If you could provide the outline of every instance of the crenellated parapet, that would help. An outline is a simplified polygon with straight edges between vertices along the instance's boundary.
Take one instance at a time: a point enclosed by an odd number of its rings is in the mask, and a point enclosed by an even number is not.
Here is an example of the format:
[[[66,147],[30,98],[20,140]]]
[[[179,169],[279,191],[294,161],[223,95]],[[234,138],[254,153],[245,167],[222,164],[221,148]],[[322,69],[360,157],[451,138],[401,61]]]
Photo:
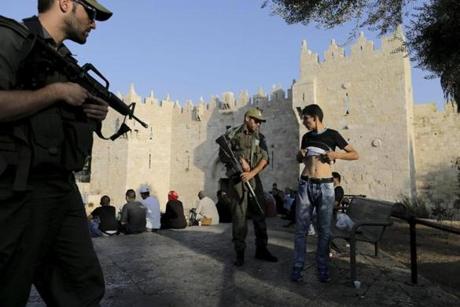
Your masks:
[[[123,96],[123,100],[127,103],[129,104],[132,103],[140,103],[142,102],[142,98],[136,93],[134,84],[131,84],[128,92],[126,96]]]
[[[355,43],[351,46],[351,56],[361,56],[365,54],[370,54],[374,52],[374,43],[366,38],[363,32],[360,32],[360,34],[358,38]]]
[[[404,32],[402,26],[398,26],[395,32],[389,35],[385,36],[381,39],[381,50],[386,53],[394,54],[401,53],[406,54],[406,50],[404,46],[405,38]]]
[[[453,117],[460,120],[460,116],[457,110],[458,108],[456,102],[450,101],[444,105],[444,109],[440,110],[434,102],[433,103],[415,104],[414,107],[414,114],[416,118],[420,118],[427,117],[425,118],[435,117],[446,118]]]
[[[328,48],[323,54],[323,60],[309,48],[306,40],[302,41],[300,55],[300,73],[301,79],[312,79],[310,75],[324,69],[339,69],[338,64],[345,63],[353,63],[353,65],[366,64],[379,58],[383,58],[388,61],[396,59],[405,59],[406,51],[404,44],[405,39],[402,27],[398,27],[394,33],[381,38],[381,48],[375,48],[373,41],[366,38],[363,32],[361,32],[355,42],[351,43],[349,54],[346,53],[345,48],[339,46],[335,40],[332,40]]]
[[[337,45],[335,40],[332,40],[327,51],[325,51],[324,55],[325,61],[336,60],[334,59],[340,58],[344,58],[345,56],[345,52],[344,48],[340,47]]]
[[[309,72],[310,71],[314,70],[318,67],[320,63],[318,54],[317,53],[313,53],[310,49],[308,49],[307,41],[305,40],[304,39],[301,45],[300,66],[300,75],[303,76]]]
[[[136,110],[140,108],[147,114],[151,114],[151,111],[155,109],[159,116],[162,116],[162,111],[165,115],[172,110],[173,114],[189,116],[193,120],[199,120],[204,117],[210,116],[217,109],[222,112],[233,112],[248,105],[257,105],[265,103],[274,103],[286,101],[286,92],[280,85],[274,85],[271,89],[270,94],[266,94],[263,88],[259,88],[256,94],[251,97],[250,93],[246,90],[241,91],[236,99],[234,92],[227,91],[218,96],[212,96],[207,102],[202,96],[196,104],[191,100],[187,100],[183,105],[178,101],[173,101],[169,94],[163,99],[156,98],[153,90],[148,96],[144,98],[137,94],[134,84],[131,84],[127,95],[118,94],[125,103],[129,104],[133,102],[139,105]]]

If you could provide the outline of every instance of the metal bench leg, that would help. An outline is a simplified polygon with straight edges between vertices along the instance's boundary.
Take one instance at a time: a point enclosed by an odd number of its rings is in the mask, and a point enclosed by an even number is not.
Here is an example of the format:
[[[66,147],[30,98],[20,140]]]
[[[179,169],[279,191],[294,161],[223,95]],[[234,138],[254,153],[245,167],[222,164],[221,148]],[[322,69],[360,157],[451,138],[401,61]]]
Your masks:
[[[354,238],[353,237],[350,241],[350,263],[351,279],[353,283],[356,279],[356,242]]]
[[[409,221],[410,231],[410,240],[411,262],[411,277],[412,283],[417,284],[418,282],[418,276],[417,259],[417,255],[416,234],[416,222],[414,217],[411,217]]]

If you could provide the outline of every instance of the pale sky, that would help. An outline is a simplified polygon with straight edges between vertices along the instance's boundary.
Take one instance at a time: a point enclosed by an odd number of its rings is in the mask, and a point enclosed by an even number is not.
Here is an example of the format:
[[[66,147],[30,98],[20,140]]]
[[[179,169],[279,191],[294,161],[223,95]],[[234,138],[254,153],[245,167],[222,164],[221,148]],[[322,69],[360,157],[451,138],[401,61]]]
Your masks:
[[[318,30],[314,26],[288,25],[278,16],[271,16],[269,9],[261,9],[262,0],[130,0],[99,0],[115,13],[109,21],[98,23],[95,31],[91,33],[87,43],[83,46],[67,43],[81,64],[91,62],[110,80],[112,92],[128,93],[129,85],[134,82],[138,94],[146,98],[153,89],[156,97],[163,99],[169,94],[173,100],[198,102],[201,96],[207,101],[214,95],[220,96],[224,91],[233,91],[237,96],[241,90],[248,90],[252,96],[261,87],[268,93],[275,84],[287,89],[294,79],[298,79],[300,47],[302,40],[307,40],[309,49],[321,56],[334,38],[339,45],[347,42],[350,28],[345,26],[331,30]],[[414,102],[435,102],[441,107],[444,100],[438,79],[426,80],[427,72],[413,69]],[[36,14],[37,0],[1,0],[0,14],[17,20]],[[373,40],[376,47],[381,46],[376,33],[365,31],[366,37]],[[350,42],[344,46],[349,54]]]

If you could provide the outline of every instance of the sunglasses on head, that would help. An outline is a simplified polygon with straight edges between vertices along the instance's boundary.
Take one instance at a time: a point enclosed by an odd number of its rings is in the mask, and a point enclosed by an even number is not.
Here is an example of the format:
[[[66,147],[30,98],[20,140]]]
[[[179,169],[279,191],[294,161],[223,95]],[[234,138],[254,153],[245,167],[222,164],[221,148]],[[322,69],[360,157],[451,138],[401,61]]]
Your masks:
[[[93,21],[95,20],[97,12],[96,9],[90,6],[82,1],[78,0],[73,0],[73,2],[77,3],[81,5],[82,5],[86,12],[90,20]]]

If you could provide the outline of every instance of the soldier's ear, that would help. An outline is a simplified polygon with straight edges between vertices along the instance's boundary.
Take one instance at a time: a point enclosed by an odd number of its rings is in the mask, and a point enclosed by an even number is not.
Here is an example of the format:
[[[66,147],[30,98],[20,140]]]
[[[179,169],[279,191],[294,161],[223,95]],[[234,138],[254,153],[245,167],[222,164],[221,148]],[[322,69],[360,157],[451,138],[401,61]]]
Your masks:
[[[73,5],[75,5],[72,0],[54,0],[57,2],[56,4],[59,8],[62,13],[66,13],[72,10]]]

